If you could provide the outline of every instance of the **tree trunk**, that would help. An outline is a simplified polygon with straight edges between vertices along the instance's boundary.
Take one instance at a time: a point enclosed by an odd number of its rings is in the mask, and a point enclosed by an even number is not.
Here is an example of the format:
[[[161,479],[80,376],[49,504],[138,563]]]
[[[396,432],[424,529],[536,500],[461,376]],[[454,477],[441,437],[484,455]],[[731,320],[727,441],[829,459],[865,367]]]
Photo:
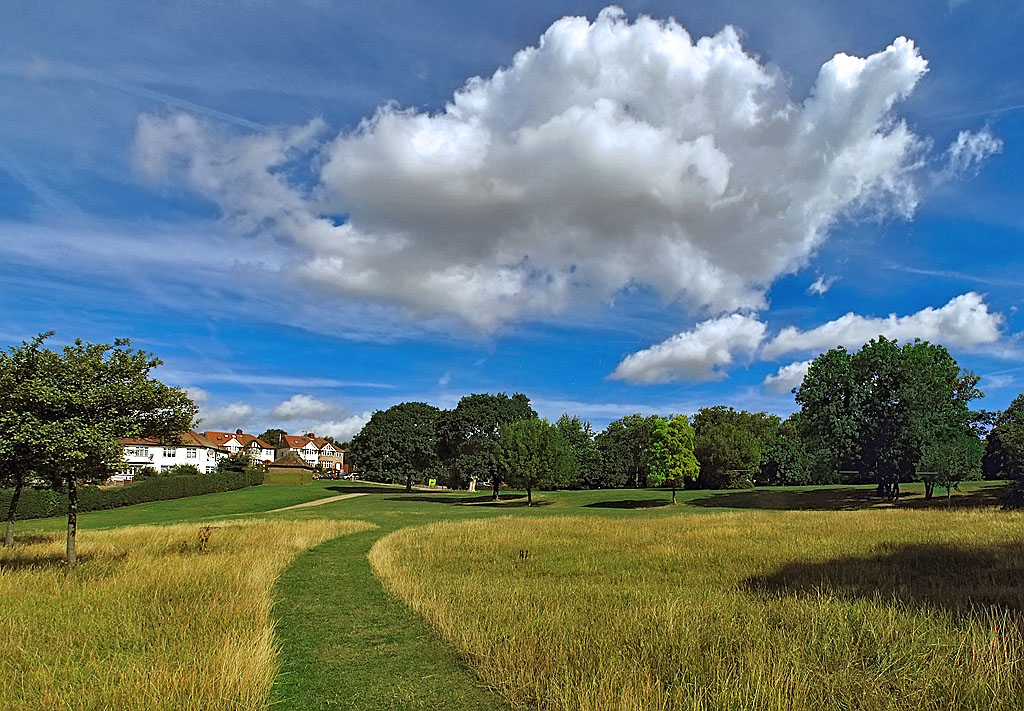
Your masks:
[[[409,474],[406,479],[405,492],[410,494],[412,491],[413,481],[413,477]]]
[[[5,545],[9,547],[13,545],[14,539],[14,524],[16,516],[16,510],[22,489],[23,481],[19,478],[16,482],[9,509],[7,520],[5,540]]]
[[[527,486],[528,507],[532,507],[532,492],[531,487]]]
[[[673,482],[672,491],[672,503],[674,506],[677,502],[676,495],[676,490],[677,488],[675,482]]]
[[[76,546],[78,500],[77,483],[72,475],[68,481],[68,493],[69,497],[68,508],[67,538],[66,547],[66,561],[69,565],[73,565],[77,563]]]
[[[932,499],[934,493],[935,483],[927,481],[925,483],[925,499]]]
[[[500,482],[498,476],[494,474],[492,484],[492,501],[499,501],[499,496]]]

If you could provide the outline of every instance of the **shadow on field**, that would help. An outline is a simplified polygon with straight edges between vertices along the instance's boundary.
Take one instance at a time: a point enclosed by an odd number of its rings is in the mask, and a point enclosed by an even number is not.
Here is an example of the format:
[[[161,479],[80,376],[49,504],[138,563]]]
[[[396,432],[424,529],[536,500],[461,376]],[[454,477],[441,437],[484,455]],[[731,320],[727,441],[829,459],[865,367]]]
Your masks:
[[[860,557],[852,556],[825,562],[793,562],[769,575],[750,578],[742,583],[746,589],[766,596],[835,594],[845,598],[896,600],[909,604],[940,607],[958,613],[977,612],[979,606],[1021,614],[1024,610],[1024,552],[1018,544],[1003,544],[986,548],[973,548],[942,544],[882,544],[873,553]]]
[[[424,495],[408,494],[386,498],[390,501],[411,501],[455,505],[468,505],[489,507],[490,506],[507,508],[512,507],[526,507],[528,503],[526,495],[512,494],[504,494],[500,496],[499,501],[493,501],[491,494],[472,496],[454,496],[450,494],[433,495]],[[536,498],[533,502],[533,507],[545,506],[550,503]]]
[[[905,494],[895,503],[876,495],[875,489],[867,487],[842,487],[797,491],[782,489],[760,489],[718,493],[688,502],[692,506],[719,508],[747,508],[777,510],[799,510],[848,511],[875,508],[976,508],[1002,505],[1009,488],[1002,486],[992,486],[956,494],[949,500],[942,494],[928,501],[919,493]]]
[[[343,494],[354,493],[365,494],[393,494],[401,492],[397,487],[367,485],[365,486],[339,486],[329,486],[325,487],[326,490]]]
[[[653,499],[629,499],[623,500],[600,501],[585,505],[584,508],[623,509],[639,509],[656,508],[671,505],[671,501],[667,500]]]

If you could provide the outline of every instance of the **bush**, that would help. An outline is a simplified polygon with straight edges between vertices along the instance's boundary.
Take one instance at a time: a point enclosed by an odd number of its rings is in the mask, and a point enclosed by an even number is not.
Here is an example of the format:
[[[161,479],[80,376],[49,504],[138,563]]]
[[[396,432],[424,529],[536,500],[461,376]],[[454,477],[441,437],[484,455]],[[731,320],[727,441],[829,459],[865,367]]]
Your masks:
[[[263,484],[263,473],[250,469],[240,472],[231,472],[176,476],[169,474],[152,477],[115,488],[102,488],[90,485],[79,486],[79,512],[102,510],[154,501],[174,499],[211,493],[235,490]],[[24,488],[21,494],[16,513],[18,519],[40,518],[63,515],[67,510],[68,501],[66,493],[47,489]],[[0,514],[6,516],[13,491],[9,489],[0,489]]]

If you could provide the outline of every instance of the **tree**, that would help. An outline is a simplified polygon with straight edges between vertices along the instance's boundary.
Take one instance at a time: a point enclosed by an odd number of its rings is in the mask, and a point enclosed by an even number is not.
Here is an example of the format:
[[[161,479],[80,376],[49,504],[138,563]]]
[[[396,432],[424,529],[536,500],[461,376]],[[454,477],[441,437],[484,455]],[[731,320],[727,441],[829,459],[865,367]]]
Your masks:
[[[758,469],[761,455],[760,442],[753,434],[730,423],[726,422],[705,427],[695,437],[695,454],[700,467],[701,481],[709,488],[748,488],[753,486],[753,478]]]
[[[1007,478],[1024,481],[1024,394],[1019,394],[1005,410],[992,415],[991,421],[993,425],[986,438],[982,466],[985,477],[990,479]]]
[[[498,500],[501,479],[494,457],[494,443],[498,437],[500,426],[516,421],[538,417],[527,397],[520,393],[509,396],[504,393],[495,394],[483,393],[462,397],[454,410],[442,412],[438,419],[438,454],[447,469],[450,485],[463,487],[470,479],[486,478],[492,481],[492,498]]]
[[[573,465],[569,480],[570,484],[578,486],[594,486],[598,484],[600,477],[601,456],[597,445],[594,439],[595,433],[589,421],[583,421],[578,416],[565,413],[556,421],[555,426],[571,450],[573,457]]]
[[[510,484],[525,488],[527,492],[528,506],[532,506],[532,490],[537,487],[554,488],[564,485],[573,467],[572,451],[556,427],[539,418],[531,418],[501,425],[494,447],[494,456],[499,469]]]
[[[952,432],[940,433],[924,445],[919,468],[925,487],[925,499],[932,499],[936,485],[945,489],[949,500],[953,489],[957,488],[960,482],[980,478],[981,461],[984,446],[980,439],[972,433],[961,432]]]
[[[880,336],[852,355],[839,347],[813,360],[795,398],[801,406],[799,425],[812,453],[823,457],[831,468],[854,468],[876,481],[879,494],[894,499],[898,497],[900,483],[916,478],[916,468],[928,443],[940,437],[973,436],[977,414],[968,409],[970,401],[983,396],[977,388],[978,376],[961,370],[947,350],[941,346],[918,340],[900,347],[897,342]]]
[[[66,558],[70,565],[76,561],[78,481],[106,479],[110,471],[122,459],[122,448],[117,439],[127,437],[156,437],[169,441],[191,426],[198,409],[183,390],[165,385],[149,375],[162,362],[151,354],[130,349],[129,339],[117,339],[113,345],[85,343],[79,339],[59,353],[39,350],[39,367],[29,383],[21,383],[24,396],[16,405],[20,410],[8,412],[3,425],[22,418],[34,422],[36,428],[30,441],[25,441],[21,453],[38,468],[33,472],[38,479],[54,488],[66,488],[68,495],[68,516]],[[37,339],[37,346],[50,334],[44,334]]]
[[[596,438],[601,454],[604,470],[603,479],[621,484],[630,484],[636,488],[646,486],[650,465],[650,458],[657,416],[645,418],[637,412],[612,422]]]
[[[258,436],[259,439],[275,448],[284,441],[283,438],[288,433],[284,430],[279,428],[270,428]]]
[[[673,415],[667,420],[659,417],[656,422],[654,441],[652,448],[652,460],[647,482],[656,486],[668,484],[672,486],[672,503],[676,505],[676,491],[688,480],[696,480],[700,472],[700,466],[694,453],[695,435],[686,415]]]
[[[0,485],[13,488],[6,524],[5,545],[12,546],[17,508],[23,488],[41,467],[45,469],[49,463],[43,461],[35,443],[41,427],[40,417],[44,414],[43,402],[39,401],[45,392],[46,384],[43,378],[45,360],[53,356],[52,352],[42,350],[42,345],[47,338],[53,335],[52,331],[37,336],[31,341],[0,353]]]
[[[253,461],[251,455],[243,449],[241,451],[235,452],[219,460],[216,469],[218,473],[237,472],[244,472],[252,466]]]
[[[802,485],[812,482],[808,456],[804,442],[799,435],[795,418],[791,417],[781,423],[777,430],[762,441],[761,458],[756,484],[766,486]]]
[[[421,402],[408,402],[393,406],[387,410],[374,412],[370,420],[352,440],[352,449],[365,475],[379,480],[404,481],[407,492],[411,492],[413,483],[418,476],[424,475],[436,464],[437,438],[436,427],[440,409]]]

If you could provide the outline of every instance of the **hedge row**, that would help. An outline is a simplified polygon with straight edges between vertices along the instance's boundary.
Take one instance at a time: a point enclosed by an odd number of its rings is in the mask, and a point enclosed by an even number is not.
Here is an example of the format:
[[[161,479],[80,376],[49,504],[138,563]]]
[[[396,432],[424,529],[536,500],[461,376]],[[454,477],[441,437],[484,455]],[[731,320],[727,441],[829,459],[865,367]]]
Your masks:
[[[228,472],[198,475],[174,476],[157,476],[115,488],[102,488],[89,485],[79,486],[79,512],[109,509],[153,501],[174,499],[211,493],[235,490],[263,483],[263,473],[251,470],[240,472]],[[67,514],[68,498],[66,492],[25,487],[22,491],[16,512],[18,519],[40,518]],[[9,489],[0,489],[0,518],[6,519],[13,491]]]

